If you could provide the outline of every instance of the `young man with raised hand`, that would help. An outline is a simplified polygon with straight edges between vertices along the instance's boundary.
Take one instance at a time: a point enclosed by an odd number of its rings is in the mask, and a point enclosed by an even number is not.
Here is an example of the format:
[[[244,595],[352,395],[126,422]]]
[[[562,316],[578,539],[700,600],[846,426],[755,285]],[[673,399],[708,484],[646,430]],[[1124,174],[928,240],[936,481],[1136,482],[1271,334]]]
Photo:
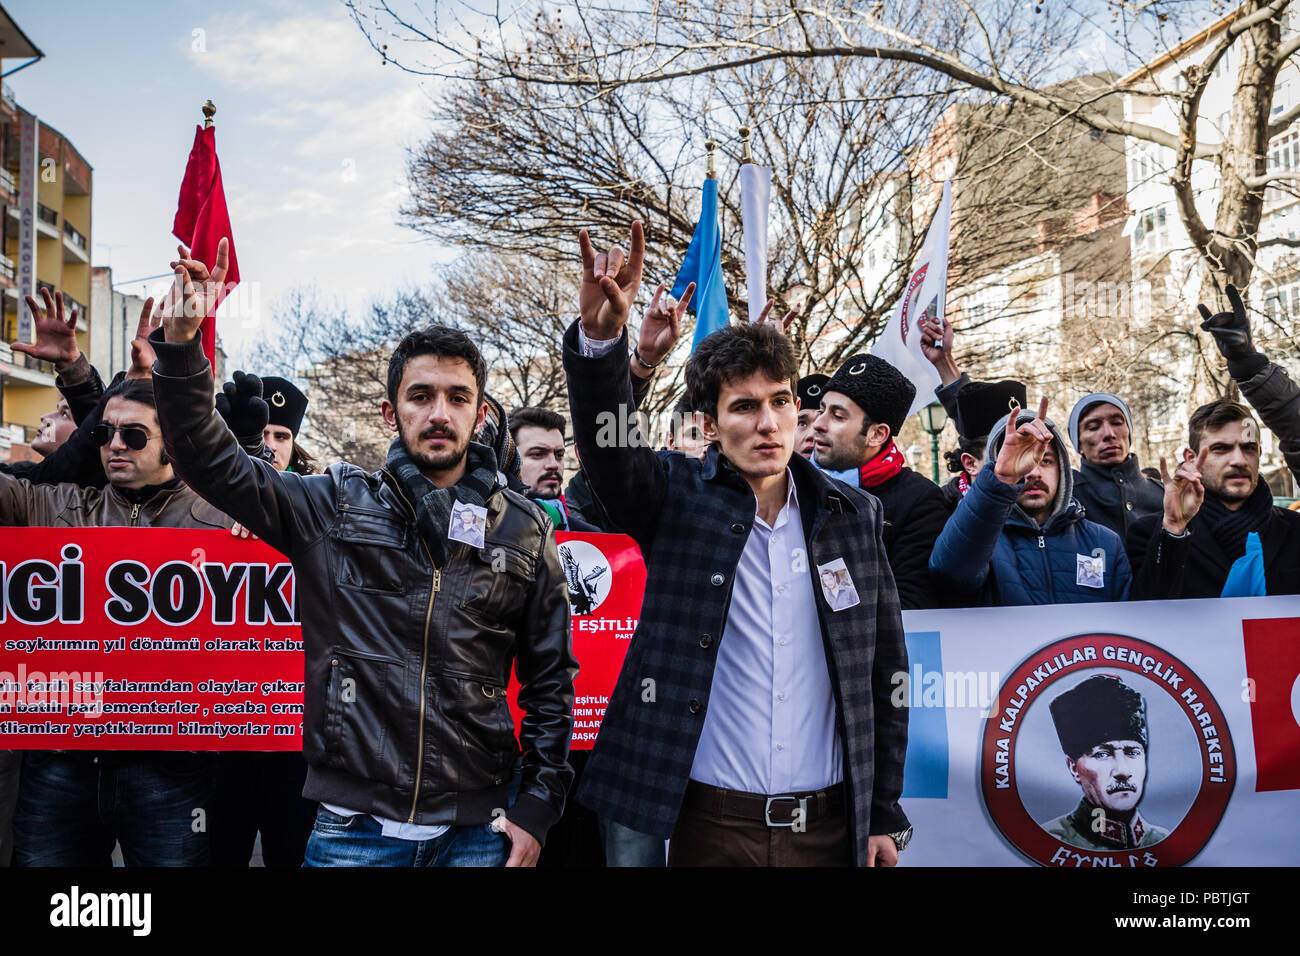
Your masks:
[[[214,409],[212,374],[196,331],[214,304],[229,259],[222,239],[213,271],[183,255],[175,265],[180,302],[153,337],[162,432],[178,473],[200,493],[293,561],[305,644],[304,750],[309,767],[304,796],[321,803],[306,854],[307,865],[465,866],[534,865],[548,829],[561,814],[571,775],[566,759],[572,728],[572,680],[577,668],[570,647],[568,602],[550,520],[535,504],[505,488],[491,449],[470,441],[488,413],[483,394],[487,371],[479,351],[463,333],[437,325],[409,333],[390,358],[387,397],[379,409],[395,436],[385,468],[372,474],[342,462],[317,475],[298,475],[249,458]],[[504,694],[512,666],[522,682],[518,700],[525,714],[518,742]]]
[[[1042,399],[1037,415],[1016,407],[992,428],[983,467],[937,539],[929,563],[935,586],[952,593],[960,601],[991,606],[1010,606],[1121,601],[1128,599],[1132,575],[1122,542],[1112,530],[1088,520],[1071,496],[1071,471],[1064,440],[1047,416],[1048,399]]]
[[[716,332],[699,345],[687,364],[687,383],[711,445],[703,461],[675,452],[654,453],[639,435],[601,442],[601,421],[625,420],[630,404],[626,323],[641,282],[644,240],[641,223],[633,223],[630,251],[597,255],[584,230],[580,235],[583,271],[579,319],[564,333],[563,348],[576,440],[591,483],[613,519],[639,543],[648,569],[641,615],[577,797],[580,801],[621,826],[670,841],[669,865],[892,865],[911,832],[900,804],[908,713],[890,703],[893,677],[908,668],[897,594],[884,552],[879,504],[869,495],[829,479],[795,451],[797,365],[789,340],[769,323],[734,325]],[[840,582],[834,606],[820,579],[825,570]],[[670,338],[682,316],[674,312],[661,331]]]
[[[1189,420],[1189,446],[1172,477],[1162,459],[1161,466],[1165,479],[1163,514],[1149,516],[1132,525],[1126,544],[1135,570],[1134,598],[1159,599],[1253,596],[1300,593],[1300,514],[1275,506],[1269,486],[1260,476],[1260,428],[1248,408],[1222,398],[1197,408]]]

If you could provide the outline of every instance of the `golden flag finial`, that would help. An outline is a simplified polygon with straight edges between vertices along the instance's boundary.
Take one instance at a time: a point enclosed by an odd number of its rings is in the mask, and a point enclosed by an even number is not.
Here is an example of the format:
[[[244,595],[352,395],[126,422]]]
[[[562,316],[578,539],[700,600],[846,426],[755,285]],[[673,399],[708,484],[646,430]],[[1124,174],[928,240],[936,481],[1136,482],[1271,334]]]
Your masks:
[[[750,139],[751,131],[750,126],[740,126],[739,131],[742,141],[742,164],[747,163],[753,163],[753,158]]]
[[[203,105],[201,109],[204,116],[204,128],[210,128],[214,125],[213,121],[213,117],[216,111],[216,107],[209,98]]]
[[[715,152],[718,144],[714,140],[710,139],[705,143],[707,154],[707,176],[710,180],[716,178],[716,167]]]

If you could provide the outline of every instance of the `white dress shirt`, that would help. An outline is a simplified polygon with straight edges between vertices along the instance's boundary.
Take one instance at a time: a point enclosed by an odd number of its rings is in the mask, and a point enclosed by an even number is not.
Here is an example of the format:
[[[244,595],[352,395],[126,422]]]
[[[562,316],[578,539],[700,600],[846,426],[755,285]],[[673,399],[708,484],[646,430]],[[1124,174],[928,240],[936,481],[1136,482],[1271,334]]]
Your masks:
[[[701,734],[690,775],[693,780],[727,789],[770,795],[814,791],[839,783],[844,777],[834,698],[821,634],[800,511],[792,472],[787,468],[788,498],[770,527],[757,513],[738,565]]]
[[[689,778],[721,788],[768,795],[817,791],[843,780],[841,745],[836,722],[836,708],[821,633],[802,522],[792,471],[786,468],[787,498],[772,526],[756,515],[738,565],[702,730]],[[587,338],[579,324],[579,348],[586,357],[599,357],[619,341]]]

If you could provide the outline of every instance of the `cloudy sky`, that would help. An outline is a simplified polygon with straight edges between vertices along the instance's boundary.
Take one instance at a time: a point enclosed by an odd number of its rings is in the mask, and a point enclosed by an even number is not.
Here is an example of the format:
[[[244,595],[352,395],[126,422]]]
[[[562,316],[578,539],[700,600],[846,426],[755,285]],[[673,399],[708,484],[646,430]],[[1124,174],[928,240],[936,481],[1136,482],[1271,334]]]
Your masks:
[[[339,3],[332,0],[231,0],[225,3],[8,0],[4,6],[46,58],[4,80],[20,104],[69,138],[94,168],[93,263],[113,267],[115,285],[139,293],[144,283],[126,281],[162,273],[175,252],[170,228],[184,165],[204,100],[216,103],[217,141],[243,282],[256,282],[263,323],[276,301],[295,285],[315,283],[327,297],[340,296],[355,307],[400,285],[426,281],[448,254],[395,222],[406,192],[404,166],[407,148],[419,145],[436,85],[382,64]],[[262,332],[252,320],[221,327],[228,349],[237,360]]]

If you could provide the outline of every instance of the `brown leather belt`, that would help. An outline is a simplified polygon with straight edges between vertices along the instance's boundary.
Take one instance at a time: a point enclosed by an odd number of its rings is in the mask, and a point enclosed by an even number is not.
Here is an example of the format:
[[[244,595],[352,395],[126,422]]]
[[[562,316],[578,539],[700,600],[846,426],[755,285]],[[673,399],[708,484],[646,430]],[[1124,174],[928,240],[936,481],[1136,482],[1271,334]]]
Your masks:
[[[791,827],[801,821],[805,824],[821,818],[843,814],[845,806],[843,783],[837,784],[819,791],[777,795],[764,795],[724,789],[689,779],[683,801],[684,806],[714,816],[733,817],[762,823],[770,827]]]

